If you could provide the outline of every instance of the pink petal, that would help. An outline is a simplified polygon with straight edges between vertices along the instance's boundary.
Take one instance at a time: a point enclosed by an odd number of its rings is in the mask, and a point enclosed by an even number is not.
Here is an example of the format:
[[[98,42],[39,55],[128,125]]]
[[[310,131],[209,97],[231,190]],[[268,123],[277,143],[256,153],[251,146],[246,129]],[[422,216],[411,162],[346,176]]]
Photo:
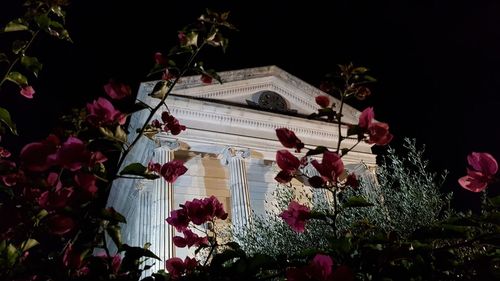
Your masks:
[[[468,163],[477,171],[483,172],[484,174],[489,175],[493,175],[497,173],[498,169],[498,164],[494,157],[490,154],[488,153],[472,152],[468,157]]]
[[[29,99],[32,99],[35,92],[32,86],[25,86],[21,88],[20,93],[20,94]]]
[[[463,188],[473,192],[480,192],[486,189],[487,185],[487,182],[480,180],[480,179],[469,176],[463,176],[465,177],[461,177],[458,181],[459,183]]]

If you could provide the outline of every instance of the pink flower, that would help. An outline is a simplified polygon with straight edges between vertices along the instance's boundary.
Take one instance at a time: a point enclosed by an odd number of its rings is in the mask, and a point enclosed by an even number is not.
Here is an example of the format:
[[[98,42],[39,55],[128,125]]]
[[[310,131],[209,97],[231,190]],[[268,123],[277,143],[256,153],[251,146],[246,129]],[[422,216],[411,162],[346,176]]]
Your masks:
[[[286,128],[277,128],[276,131],[277,136],[282,145],[287,148],[295,148],[298,153],[304,146],[304,145],[301,140],[297,138],[294,132]]]
[[[361,114],[359,118],[358,127],[364,130],[363,131],[368,133],[369,139],[365,142],[372,144],[382,145],[386,145],[393,139],[393,135],[389,133],[389,126],[387,123],[377,122],[373,123],[374,115],[373,107],[369,107],[364,110]]]
[[[367,142],[371,144],[372,143],[379,145],[386,145],[393,139],[393,135],[389,133],[389,126],[387,123],[377,122],[378,123],[373,123],[370,125],[368,129],[369,139]]]
[[[287,270],[286,274],[287,280],[292,281],[301,281],[312,280],[317,281],[338,280],[332,278],[335,274],[332,275],[333,260],[328,255],[317,254],[309,264],[305,266],[298,268],[292,268]],[[337,279],[340,281],[341,279]]]
[[[211,84],[213,80],[214,79],[210,76],[205,74],[202,74],[200,78],[201,81],[206,84]]]
[[[86,149],[86,145],[79,139],[75,137],[70,136],[67,140],[55,153],[48,156],[49,161],[54,164],[58,165],[69,170],[74,171],[81,169],[84,164],[88,163],[90,157],[90,153]]]
[[[92,196],[94,196],[97,191],[96,181],[96,177],[92,174],[88,173],[79,172],[75,175],[74,179],[77,185],[84,191]]]
[[[323,156],[322,163],[320,163],[316,160],[311,161],[311,163],[325,180],[334,181],[344,172],[344,165],[339,155],[336,153],[328,151],[324,151]]]
[[[57,148],[59,144],[59,139],[54,135],[49,135],[46,140],[40,142],[36,142],[25,145],[22,149],[20,153],[20,157],[24,167],[30,171],[38,172],[47,170],[51,165],[48,156],[56,152]]]
[[[32,86],[23,86],[22,88],[21,86],[20,94],[29,99],[32,99],[34,94],[35,94],[35,91]]]
[[[155,62],[155,64],[162,66],[164,66],[168,64],[168,59],[160,52],[156,52],[154,56]]]
[[[173,242],[175,246],[182,248],[187,246],[189,248],[193,246],[208,245],[208,238],[206,237],[199,237],[199,236],[188,229],[187,229],[183,231],[183,233],[184,237],[176,236],[173,237]]]
[[[279,216],[296,232],[304,232],[306,220],[310,218],[310,210],[308,206],[302,205],[295,201],[291,201],[288,206],[288,210],[283,211]]]
[[[300,165],[300,160],[287,150],[278,150],[276,154],[276,160],[277,164],[282,170],[286,171],[293,172],[297,171]]]
[[[108,96],[112,98],[113,99],[118,100],[122,99],[131,95],[131,90],[130,86],[121,83],[117,83],[112,80],[111,80],[107,83],[109,84],[104,85],[104,89]]]
[[[183,166],[184,162],[180,160],[174,160],[167,163],[166,163],[161,167],[160,174],[167,182],[172,183],[180,176],[184,174],[187,170],[187,169],[184,165]]]
[[[0,158],[7,158],[11,156],[11,153],[6,149],[2,147],[0,147]]]
[[[326,96],[317,96],[315,99],[316,103],[323,108],[327,108],[330,104],[330,99]]]
[[[373,107],[369,107],[362,111],[362,112],[359,118],[358,126],[361,128],[366,129],[368,129],[371,124],[372,124],[372,120],[374,119],[374,112]]]
[[[352,173],[348,175],[345,184],[345,186],[348,186],[354,189],[357,189],[359,186],[360,185],[358,180],[355,174],[353,173]]]
[[[170,275],[171,279],[175,280],[182,276],[183,274],[188,273],[195,269],[198,264],[196,260],[188,257],[183,261],[179,258],[176,257],[168,259],[165,263],[165,267],[168,272]]]
[[[166,219],[167,223],[175,227],[177,231],[182,231],[186,230],[188,226],[190,221],[188,215],[187,209],[186,209],[184,205],[181,209],[171,211],[170,215],[171,216]]]
[[[182,125],[180,125],[179,121],[175,117],[171,115],[166,111],[162,113],[162,120],[165,124],[164,129],[165,132],[171,132],[171,134],[176,135],[180,134],[181,131],[186,130],[186,126]]]
[[[47,223],[50,232],[56,235],[63,235],[69,232],[75,227],[75,223],[73,219],[70,217],[64,215],[56,214],[54,215],[53,215],[47,219]]]
[[[73,188],[69,187],[70,188],[62,188],[58,190],[44,191],[40,196],[38,200],[39,206],[45,209],[48,210],[60,209],[66,207],[70,203],[73,192]]]
[[[224,220],[228,217],[228,213],[224,211],[223,205],[216,197],[212,195],[211,197],[205,198],[203,200],[203,206],[210,220],[217,218]]]
[[[468,169],[468,175],[461,177],[458,181],[460,185],[464,188],[473,192],[480,192],[486,189],[489,183],[493,182],[495,174],[498,172],[498,163],[492,155],[488,153],[473,152],[467,157],[468,163],[472,169]]]
[[[107,125],[111,125],[117,123],[123,125],[126,120],[126,116],[119,111],[115,109],[113,105],[107,99],[100,97],[92,103],[87,103],[87,110],[89,114],[86,119],[93,125],[96,126]]]
[[[286,183],[290,182],[293,176],[300,166],[300,160],[287,150],[279,150],[276,154],[276,161],[278,166],[282,169],[274,179],[280,183]]]
[[[186,208],[189,219],[196,225],[200,225],[210,220],[211,218],[205,207],[203,200],[197,199],[193,199],[195,200],[185,202],[185,208]]]

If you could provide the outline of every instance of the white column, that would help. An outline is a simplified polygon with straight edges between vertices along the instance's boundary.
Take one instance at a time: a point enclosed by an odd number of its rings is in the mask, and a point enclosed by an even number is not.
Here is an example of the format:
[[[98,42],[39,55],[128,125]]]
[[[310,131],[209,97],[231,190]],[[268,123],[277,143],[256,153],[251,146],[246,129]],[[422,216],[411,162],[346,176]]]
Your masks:
[[[156,272],[160,269],[165,269],[165,261],[170,258],[174,257],[174,246],[172,240],[174,236],[174,228],[167,223],[166,219],[170,214],[173,209],[174,199],[173,185],[169,183],[162,177],[153,181],[150,203],[149,222],[150,220],[150,241],[151,245],[150,250],[162,259],[159,261],[155,261],[155,265],[151,269],[151,273]],[[158,138],[154,141],[159,145],[154,151],[153,161],[162,165],[174,159],[174,150],[179,147],[179,143],[173,140]],[[151,264],[152,262],[147,263]]]
[[[234,230],[238,232],[250,224],[252,219],[250,205],[249,188],[244,158],[250,157],[250,153],[249,149],[236,149],[228,147],[229,148],[223,149],[221,163],[228,166],[231,198],[231,218]]]

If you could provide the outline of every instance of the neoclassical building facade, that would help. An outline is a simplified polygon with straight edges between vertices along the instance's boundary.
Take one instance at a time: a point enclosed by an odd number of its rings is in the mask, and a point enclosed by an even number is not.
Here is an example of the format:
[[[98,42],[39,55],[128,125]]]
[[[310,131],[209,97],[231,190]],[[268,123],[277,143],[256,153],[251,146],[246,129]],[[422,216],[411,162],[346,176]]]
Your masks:
[[[169,111],[188,129],[177,136],[158,134],[153,141],[145,137],[139,141],[124,164],[139,162],[145,165],[151,160],[162,163],[175,159],[183,160],[189,171],[171,185],[162,179],[152,180],[138,180],[122,179],[116,180],[112,188],[108,204],[126,216],[128,222],[122,229],[124,243],[136,246],[151,243],[151,250],[164,260],[154,265],[153,270],[163,268],[163,261],[173,256],[187,255],[186,249],[176,249],[171,242],[175,230],[164,222],[171,210],[188,200],[214,195],[224,204],[236,229],[250,222],[252,213],[261,214],[272,205],[265,203],[277,186],[274,178],[279,169],[275,164],[276,151],[283,148],[276,137],[275,128],[288,127],[309,147],[321,145],[335,150],[337,144],[338,130],[335,124],[306,119],[308,115],[318,110],[314,97],[325,93],[275,66],[220,72],[223,83],[202,84],[198,76],[182,78],[166,101]],[[372,172],[376,165],[375,156],[371,152],[371,146],[361,142],[357,147],[343,158],[345,165],[359,168],[359,163],[363,163],[363,169]],[[148,97],[157,81],[141,83],[137,99],[153,107],[158,103],[159,99]],[[133,139],[149,114],[147,109],[131,115],[129,140]],[[357,123],[360,112],[345,104],[343,111],[345,123]],[[342,143],[343,147],[351,147],[356,139],[345,139]],[[166,107],[156,114],[158,120]],[[342,126],[344,136],[347,127]],[[334,101],[338,107],[340,101]],[[300,185],[298,181],[292,184]]]

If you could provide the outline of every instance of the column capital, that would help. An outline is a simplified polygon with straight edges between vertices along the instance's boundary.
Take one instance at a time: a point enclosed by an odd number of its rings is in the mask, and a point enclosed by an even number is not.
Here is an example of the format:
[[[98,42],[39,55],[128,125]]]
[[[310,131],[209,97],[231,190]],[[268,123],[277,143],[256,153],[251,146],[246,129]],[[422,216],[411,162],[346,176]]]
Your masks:
[[[175,150],[179,148],[180,147],[180,143],[177,139],[172,137],[169,135],[162,133],[158,133],[160,134],[155,135],[153,139],[157,147],[156,146],[155,150],[161,150],[159,149],[166,150]]]
[[[223,165],[228,165],[231,159],[236,158],[242,159],[244,158],[248,158],[250,155],[250,149],[246,148],[227,147],[222,150],[222,151],[219,156],[220,160]]]

